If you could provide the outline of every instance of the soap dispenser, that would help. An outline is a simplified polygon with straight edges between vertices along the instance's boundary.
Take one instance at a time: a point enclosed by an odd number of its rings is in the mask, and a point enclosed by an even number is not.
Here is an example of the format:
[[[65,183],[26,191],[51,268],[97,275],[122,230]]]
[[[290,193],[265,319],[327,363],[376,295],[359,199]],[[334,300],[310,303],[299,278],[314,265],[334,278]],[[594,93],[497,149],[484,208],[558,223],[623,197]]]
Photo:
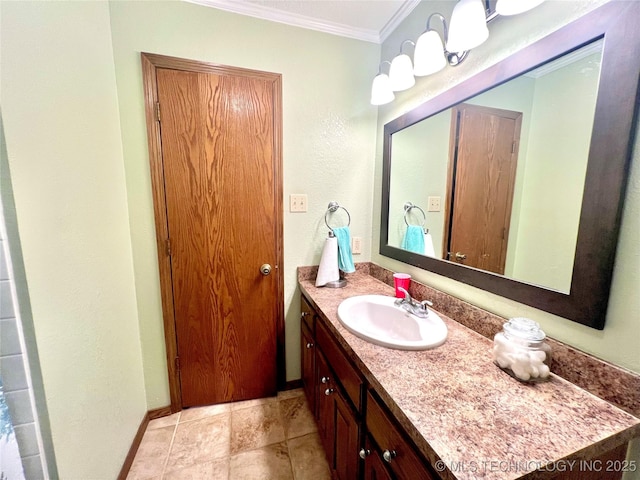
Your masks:
[[[549,378],[550,372],[551,348],[545,341],[546,335],[537,322],[527,318],[511,318],[503,326],[503,330],[495,335],[494,339],[493,356],[494,361],[498,366],[517,379],[524,382],[530,382],[543,381]]]

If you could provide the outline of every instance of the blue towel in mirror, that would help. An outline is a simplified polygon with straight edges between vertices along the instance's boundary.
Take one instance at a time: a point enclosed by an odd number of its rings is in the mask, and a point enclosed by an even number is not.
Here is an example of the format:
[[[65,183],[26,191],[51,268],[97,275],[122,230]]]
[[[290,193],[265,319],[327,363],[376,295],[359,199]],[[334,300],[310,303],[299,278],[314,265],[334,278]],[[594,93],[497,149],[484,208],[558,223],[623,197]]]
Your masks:
[[[422,227],[417,225],[408,225],[407,229],[402,242],[401,248],[405,250],[417,253],[423,255],[425,254],[425,248],[424,231]]]
[[[355,272],[355,268],[352,256],[351,245],[351,239],[349,227],[338,227],[332,229],[337,239],[338,243],[338,263],[339,269],[346,273],[351,273]]]

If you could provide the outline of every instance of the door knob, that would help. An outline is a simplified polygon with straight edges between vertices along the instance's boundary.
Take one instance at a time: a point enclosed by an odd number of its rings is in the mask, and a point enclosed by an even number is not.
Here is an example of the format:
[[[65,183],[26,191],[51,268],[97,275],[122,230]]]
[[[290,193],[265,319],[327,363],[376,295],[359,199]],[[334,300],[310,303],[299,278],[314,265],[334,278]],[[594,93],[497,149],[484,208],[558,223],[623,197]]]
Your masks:
[[[265,262],[260,268],[260,272],[265,276],[269,275],[271,272],[272,268],[270,264],[266,264]]]
[[[455,256],[457,260],[465,260],[467,258],[466,254],[464,254],[460,252],[456,252]]]

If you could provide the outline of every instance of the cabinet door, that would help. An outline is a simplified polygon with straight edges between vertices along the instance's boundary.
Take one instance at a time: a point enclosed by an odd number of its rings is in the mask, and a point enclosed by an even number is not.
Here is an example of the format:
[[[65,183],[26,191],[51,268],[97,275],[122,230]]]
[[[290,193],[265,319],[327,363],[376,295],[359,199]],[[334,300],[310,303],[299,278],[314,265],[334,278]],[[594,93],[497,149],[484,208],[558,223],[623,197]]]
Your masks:
[[[393,480],[393,478],[384,465],[382,459],[378,450],[374,448],[371,441],[367,435],[365,446],[364,476],[364,480]]]
[[[332,373],[321,350],[316,350],[316,383],[317,395],[316,397],[318,432],[323,444],[329,465],[333,471],[335,460],[335,409],[333,395],[335,391],[335,385],[332,378]]]
[[[334,409],[335,427],[335,446],[334,475],[337,479],[344,480],[351,480],[359,478],[359,467],[360,465],[358,452],[359,448],[359,426],[356,417],[348,403],[339,391],[332,392]]]
[[[303,323],[301,330],[301,351],[302,373],[302,378],[303,386],[309,406],[309,407],[315,418],[317,418],[316,401],[316,390],[315,353],[316,349],[313,336],[311,334]]]
[[[398,479],[405,480],[430,480],[439,478],[430,472],[428,464],[422,461],[416,452],[403,435],[401,427],[397,426],[393,417],[372,394],[368,391],[366,414],[366,423],[367,429],[372,438],[382,451],[384,460],[388,467]]]

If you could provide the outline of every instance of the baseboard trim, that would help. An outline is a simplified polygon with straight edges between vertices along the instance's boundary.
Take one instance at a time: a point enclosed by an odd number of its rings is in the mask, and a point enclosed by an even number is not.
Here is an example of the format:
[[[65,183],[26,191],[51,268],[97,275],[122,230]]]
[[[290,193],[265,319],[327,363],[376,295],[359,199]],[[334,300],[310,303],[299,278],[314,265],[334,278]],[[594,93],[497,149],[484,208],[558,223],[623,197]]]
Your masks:
[[[285,383],[284,390],[289,390],[301,388],[303,387],[303,383],[301,378],[296,380],[288,381]]]
[[[149,416],[149,420],[152,420],[170,415],[173,413],[170,406],[165,406],[167,407],[164,407],[148,411],[147,415]]]
[[[130,448],[117,479],[118,480],[126,480],[145,432],[150,420],[160,418],[171,414],[171,407],[167,406],[146,412],[139,426]]]

